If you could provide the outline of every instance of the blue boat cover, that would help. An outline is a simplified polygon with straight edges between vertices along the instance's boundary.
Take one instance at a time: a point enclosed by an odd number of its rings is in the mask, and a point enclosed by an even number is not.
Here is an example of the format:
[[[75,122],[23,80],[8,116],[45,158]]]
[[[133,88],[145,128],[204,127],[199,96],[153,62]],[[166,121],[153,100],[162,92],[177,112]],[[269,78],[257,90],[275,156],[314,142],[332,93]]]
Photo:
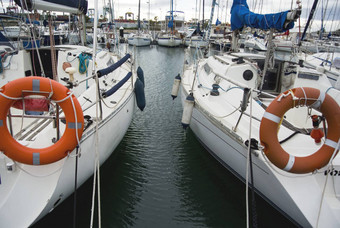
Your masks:
[[[234,30],[241,29],[245,26],[262,29],[263,30],[268,30],[272,28],[277,30],[279,32],[283,32],[290,29],[294,27],[294,21],[290,22],[287,26],[283,27],[286,20],[287,14],[290,11],[285,11],[273,14],[257,14],[250,11],[248,6],[246,0],[233,0],[233,4],[231,10],[231,29]]]
[[[40,25],[40,22],[35,20],[31,21],[31,23],[35,25]],[[30,20],[28,19],[26,19],[26,24],[29,24],[30,22]]]

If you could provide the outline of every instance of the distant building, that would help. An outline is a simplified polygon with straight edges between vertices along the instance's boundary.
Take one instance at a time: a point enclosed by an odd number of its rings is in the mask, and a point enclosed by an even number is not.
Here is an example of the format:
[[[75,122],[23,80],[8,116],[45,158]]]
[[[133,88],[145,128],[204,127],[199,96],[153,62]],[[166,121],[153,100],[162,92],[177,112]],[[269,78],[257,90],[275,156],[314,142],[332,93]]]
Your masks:
[[[173,25],[175,30],[180,31],[184,31],[185,27],[185,19],[184,12],[182,11],[173,11]],[[162,23],[161,24],[162,30],[166,30],[167,32],[168,28],[169,30],[168,25],[171,20],[171,13],[172,12],[168,11],[165,17],[165,20],[160,22]]]

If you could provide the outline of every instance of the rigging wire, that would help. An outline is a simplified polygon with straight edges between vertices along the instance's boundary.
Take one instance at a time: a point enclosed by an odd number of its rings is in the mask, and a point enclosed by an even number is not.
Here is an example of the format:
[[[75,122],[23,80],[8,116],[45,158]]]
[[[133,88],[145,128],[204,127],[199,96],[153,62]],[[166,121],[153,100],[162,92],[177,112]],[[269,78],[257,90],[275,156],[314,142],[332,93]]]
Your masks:
[[[259,1],[261,2],[260,6],[261,6],[260,10],[260,14],[264,13],[263,12],[263,0]]]
[[[309,13],[307,12],[310,12],[309,5],[310,7],[309,0],[307,0],[306,10],[305,13],[306,13],[305,18],[308,18]]]
[[[36,39],[32,24],[31,19],[28,15],[27,17],[31,28],[32,29],[31,34],[32,35],[35,46],[36,51],[39,63],[41,70],[41,76],[45,77],[46,76],[43,65],[41,59],[39,50]],[[27,1],[25,0],[20,0],[21,5],[24,5],[27,10],[28,8]],[[22,14],[27,15],[24,12],[23,6],[22,8],[21,6]],[[21,25],[20,23],[19,31],[21,31]],[[34,68],[35,70],[35,66],[34,64]],[[32,53],[33,55],[33,50]],[[20,32],[19,33],[20,35]]]
[[[313,23],[315,18],[319,11],[319,7],[318,6],[320,2],[318,2],[315,9],[316,9],[314,14],[312,18],[311,19],[309,30],[311,31],[311,27],[313,26],[311,26]]]
[[[1,0],[2,10],[3,8],[3,13],[5,13],[5,9],[3,3],[3,1]]]
[[[328,7],[329,0],[327,0],[326,5],[323,11],[323,13],[322,16],[323,14],[321,21],[322,19],[322,23],[326,17],[326,14]],[[323,23],[322,28],[323,29],[324,29],[327,23],[327,21]],[[328,17],[329,19],[329,15],[328,13]],[[331,12],[330,10],[329,14]]]
[[[332,31],[333,25],[333,23],[335,19],[336,12],[338,12],[337,8],[338,6],[338,0],[336,2],[336,4],[334,10],[333,17],[330,28],[330,31]],[[333,7],[332,8],[333,10]]]
[[[329,175],[326,175],[326,178],[325,183],[323,187],[321,199],[319,208],[318,215],[316,223],[316,227],[319,227],[320,214],[321,214],[322,207],[325,196],[325,192],[328,180]],[[339,138],[337,145],[327,166],[327,171],[331,170],[332,167],[333,169],[333,164],[332,164],[334,159],[337,154],[338,149],[339,151],[340,145],[340,140]]]

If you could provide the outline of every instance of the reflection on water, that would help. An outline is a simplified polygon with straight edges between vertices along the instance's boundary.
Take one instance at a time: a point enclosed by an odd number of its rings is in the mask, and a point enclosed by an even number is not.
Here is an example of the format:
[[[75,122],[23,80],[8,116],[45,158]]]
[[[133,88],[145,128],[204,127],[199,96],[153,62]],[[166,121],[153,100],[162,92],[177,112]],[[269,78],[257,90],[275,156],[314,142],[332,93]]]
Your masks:
[[[147,104],[144,112],[136,111],[133,121],[125,137],[115,152],[101,168],[102,227],[246,227],[245,202],[245,185],[230,173],[215,160],[209,154],[199,143],[191,130],[184,131],[180,124],[182,109],[179,98],[173,101],[170,94],[174,77],[181,72],[184,58],[184,50],[180,48],[167,48],[155,46],[136,48],[137,66],[141,66],[144,72],[145,82],[145,91]],[[33,227],[35,228],[53,225],[60,227],[72,227],[73,215],[73,199],[71,197]],[[77,227],[88,227],[90,223],[92,188],[92,178],[77,191]],[[279,227],[292,227],[291,223],[265,202],[257,196],[257,209],[259,227]]]

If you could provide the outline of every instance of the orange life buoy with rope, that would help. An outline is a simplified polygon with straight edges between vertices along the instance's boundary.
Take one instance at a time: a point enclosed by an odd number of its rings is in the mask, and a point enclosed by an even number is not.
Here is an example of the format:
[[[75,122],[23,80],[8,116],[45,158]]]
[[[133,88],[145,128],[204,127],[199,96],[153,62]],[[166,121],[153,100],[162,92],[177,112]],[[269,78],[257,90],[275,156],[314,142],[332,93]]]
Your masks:
[[[261,121],[260,130],[260,139],[261,143],[264,147],[263,151],[270,161],[280,169],[293,173],[299,173],[299,174],[312,172],[323,167],[328,164],[333,154],[338,152],[338,142],[340,135],[340,108],[336,101],[329,95],[317,89],[308,87],[299,87],[287,91],[275,98],[268,107]],[[299,106],[305,106],[313,108],[321,112],[327,120],[328,126],[327,136],[325,142],[319,150],[309,156],[301,157],[296,157],[287,153],[281,146],[278,140],[277,133],[280,122],[286,112],[290,109]]]
[[[14,160],[21,163],[33,165],[40,165],[53,163],[65,157],[68,153],[72,152],[79,142],[83,132],[84,120],[82,109],[77,99],[70,91],[70,90],[61,84],[53,80],[47,78],[35,76],[31,76],[14,80],[3,86],[0,90],[0,103],[1,107],[0,112],[0,134],[2,138],[0,142],[0,149],[5,155]],[[9,110],[14,103],[18,100],[31,95],[38,95],[49,99],[57,103],[62,109],[65,115],[66,123],[65,130],[61,138],[54,144],[45,148],[32,148],[24,146],[15,140],[11,135],[7,127],[7,123],[6,118]]]

